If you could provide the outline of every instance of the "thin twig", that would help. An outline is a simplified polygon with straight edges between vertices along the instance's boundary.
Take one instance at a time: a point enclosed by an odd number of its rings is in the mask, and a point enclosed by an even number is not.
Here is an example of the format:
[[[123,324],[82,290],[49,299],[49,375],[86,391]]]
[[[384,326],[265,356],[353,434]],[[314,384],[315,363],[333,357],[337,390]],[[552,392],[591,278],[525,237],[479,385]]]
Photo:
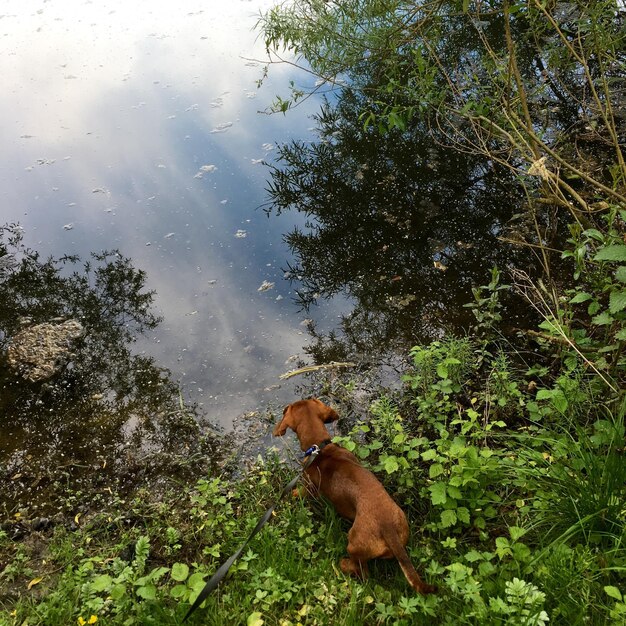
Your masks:
[[[305,366],[305,367],[287,372],[279,376],[279,379],[285,380],[298,375],[312,372],[326,369],[330,369],[342,367],[355,367],[357,363],[347,362],[330,362],[330,363],[312,366]]]

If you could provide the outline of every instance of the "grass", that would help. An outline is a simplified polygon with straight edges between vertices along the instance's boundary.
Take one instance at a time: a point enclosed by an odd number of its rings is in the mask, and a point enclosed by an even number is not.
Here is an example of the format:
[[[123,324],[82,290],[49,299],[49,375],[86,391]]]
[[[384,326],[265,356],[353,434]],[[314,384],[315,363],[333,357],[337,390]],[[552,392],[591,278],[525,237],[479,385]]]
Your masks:
[[[328,504],[289,498],[278,507],[272,521],[255,538],[220,587],[190,619],[189,624],[229,625],[236,624],[432,624],[543,624],[543,610],[553,624],[610,624],[611,598],[602,591],[604,586],[615,587],[624,559],[624,546],[614,540],[611,548],[590,542],[589,534],[566,533],[544,546],[533,529],[525,502],[510,503],[519,492],[500,504],[485,528],[458,523],[441,528],[439,507],[431,502],[425,519],[411,519],[413,535],[409,550],[415,565],[428,581],[440,585],[440,594],[427,598],[415,597],[395,561],[374,562],[369,580],[361,582],[347,578],[338,570],[338,561],[344,554],[348,524],[339,518]],[[1,624],[80,624],[95,620],[100,624],[178,624],[209,575],[241,544],[293,471],[273,460],[257,465],[237,483],[211,478],[152,503],[146,493],[83,520],[75,531],[61,525],[45,533],[33,532],[19,542],[10,541],[5,533],[0,544],[3,563]],[[390,415],[381,416],[388,428]]]
[[[95,515],[74,531],[59,526],[47,536],[34,533],[16,545],[5,536],[1,543],[2,555],[13,563],[3,571],[2,624],[71,624],[95,615],[99,623],[122,624],[144,623],[179,624],[203,583],[197,572],[206,578],[247,536],[270,499],[276,495],[280,482],[289,478],[290,472],[274,464],[254,468],[234,490],[228,482],[203,481],[166,506],[148,504],[140,497],[129,505]],[[336,620],[348,624],[369,623],[377,601],[398,600],[410,591],[397,567],[376,567],[371,581],[364,584],[346,578],[336,567],[346,545],[346,526],[325,503],[317,503],[312,507],[297,497],[280,505],[272,522],[262,530],[230,572],[228,579],[189,620],[189,624],[241,624],[257,612],[263,615],[267,623],[330,623]],[[163,528],[176,529],[170,543]],[[130,510],[133,521],[127,521]]]

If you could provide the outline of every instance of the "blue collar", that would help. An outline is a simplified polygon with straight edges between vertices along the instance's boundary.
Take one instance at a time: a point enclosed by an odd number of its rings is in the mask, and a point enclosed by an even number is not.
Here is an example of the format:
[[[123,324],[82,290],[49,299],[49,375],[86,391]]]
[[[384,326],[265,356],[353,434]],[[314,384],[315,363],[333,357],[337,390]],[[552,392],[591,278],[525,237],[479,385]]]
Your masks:
[[[331,439],[327,439],[323,441],[318,445],[316,444],[307,449],[304,453],[304,458],[311,456],[311,455],[316,456],[328,445],[332,443]]]

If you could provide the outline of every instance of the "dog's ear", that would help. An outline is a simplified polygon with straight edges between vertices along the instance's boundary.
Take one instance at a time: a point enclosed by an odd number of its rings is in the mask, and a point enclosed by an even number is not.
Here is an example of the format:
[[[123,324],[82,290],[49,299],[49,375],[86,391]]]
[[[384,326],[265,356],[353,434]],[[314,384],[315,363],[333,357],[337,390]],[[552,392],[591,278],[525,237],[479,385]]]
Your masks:
[[[339,419],[339,416],[335,410],[330,407],[326,406],[326,410],[324,415],[323,416],[323,422],[326,424],[330,423]]]
[[[309,398],[309,402],[314,402],[318,408],[318,416],[322,421],[325,424],[338,420],[339,416],[334,409],[324,403],[316,398]]]
[[[289,414],[290,404],[284,408],[283,412],[283,416],[281,420],[275,427],[273,431],[273,436],[283,436],[286,432],[289,427],[292,427],[289,418]]]

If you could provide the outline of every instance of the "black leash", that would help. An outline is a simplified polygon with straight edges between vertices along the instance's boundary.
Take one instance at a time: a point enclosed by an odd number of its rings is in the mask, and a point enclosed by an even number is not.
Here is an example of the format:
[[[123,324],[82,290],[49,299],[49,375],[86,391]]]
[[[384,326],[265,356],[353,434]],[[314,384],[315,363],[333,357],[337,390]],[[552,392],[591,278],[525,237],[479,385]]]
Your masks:
[[[184,623],[190,616],[219,584],[250,541],[262,528],[270,519],[275,508],[282,499],[286,493],[292,490],[303,475],[305,470],[313,463],[324,447],[332,442],[329,438],[318,445],[314,445],[307,450],[304,455],[306,461],[303,466],[302,472],[298,474],[288,483],[283,488],[276,502],[268,508],[251,533],[236,552],[226,561],[225,561],[206,584],[188,611],[183,620]]]

